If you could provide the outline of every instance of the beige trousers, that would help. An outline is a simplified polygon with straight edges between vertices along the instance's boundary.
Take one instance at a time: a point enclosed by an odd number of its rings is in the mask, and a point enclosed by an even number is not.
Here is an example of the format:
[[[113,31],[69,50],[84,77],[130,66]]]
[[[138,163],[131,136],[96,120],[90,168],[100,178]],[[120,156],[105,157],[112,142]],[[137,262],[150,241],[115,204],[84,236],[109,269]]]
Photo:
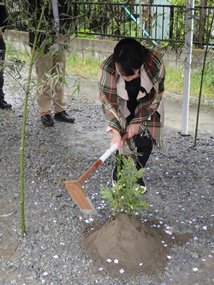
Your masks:
[[[39,54],[39,51],[36,55],[36,69],[38,85],[37,88],[37,101],[40,111],[40,115],[51,113],[52,106],[55,114],[64,110],[65,110],[66,106],[64,99],[64,83],[65,77],[66,55],[66,49],[60,48],[62,49],[53,55],[49,54]]]

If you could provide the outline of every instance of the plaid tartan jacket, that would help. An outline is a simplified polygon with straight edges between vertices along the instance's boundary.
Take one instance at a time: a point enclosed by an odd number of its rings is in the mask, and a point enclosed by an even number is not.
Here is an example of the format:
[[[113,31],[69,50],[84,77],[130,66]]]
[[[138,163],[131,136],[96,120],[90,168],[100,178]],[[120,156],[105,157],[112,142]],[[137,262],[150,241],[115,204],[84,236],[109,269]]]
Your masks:
[[[160,145],[162,140],[161,136],[164,119],[163,92],[164,90],[165,68],[162,59],[158,52],[154,49],[150,50],[150,51],[146,61],[141,68],[141,90],[147,89],[146,92],[140,91],[137,97],[138,103],[137,107],[135,111],[135,116],[129,124],[139,123],[141,124],[140,133],[151,135],[156,144]],[[129,114],[127,112],[128,111],[127,106],[128,95],[125,89],[125,82],[121,76],[116,71],[112,54],[102,63],[99,75],[99,83],[98,81],[101,102],[103,111],[108,122],[109,129],[113,128],[118,130],[122,136],[126,131],[127,125],[126,118]]]

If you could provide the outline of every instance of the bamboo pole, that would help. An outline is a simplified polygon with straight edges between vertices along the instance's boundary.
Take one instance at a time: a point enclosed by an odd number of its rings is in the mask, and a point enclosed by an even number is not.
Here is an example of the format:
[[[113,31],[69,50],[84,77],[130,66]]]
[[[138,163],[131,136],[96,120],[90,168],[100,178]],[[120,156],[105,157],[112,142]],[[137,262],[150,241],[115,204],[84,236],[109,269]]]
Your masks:
[[[27,118],[28,105],[28,101],[30,92],[32,76],[32,72],[34,63],[36,47],[36,44],[38,39],[38,35],[43,19],[45,8],[47,1],[48,0],[46,0],[43,5],[38,24],[32,49],[30,59],[30,60],[27,83],[25,91],[24,109],[23,114],[22,124],[21,135],[20,156],[20,200],[21,222],[21,233],[22,239],[24,236],[26,231],[25,218],[25,187],[24,181],[25,159],[25,134]]]
[[[212,17],[212,18],[209,31],[208,32],[206,43],[206,47],[204,55],[203,64],[201,75],[200,85],[199,96],[198,104],[197,108],[196,125],[195,130],[194,143],[193,147],[196,147],[197,143],[198,130],[199,118],[200,113],[201,99],[202,95],[203,83],[204,74],[206,66],[206,61],[208,52],[209,44],[210,39],[213,26],[214,20],[214,11]]]

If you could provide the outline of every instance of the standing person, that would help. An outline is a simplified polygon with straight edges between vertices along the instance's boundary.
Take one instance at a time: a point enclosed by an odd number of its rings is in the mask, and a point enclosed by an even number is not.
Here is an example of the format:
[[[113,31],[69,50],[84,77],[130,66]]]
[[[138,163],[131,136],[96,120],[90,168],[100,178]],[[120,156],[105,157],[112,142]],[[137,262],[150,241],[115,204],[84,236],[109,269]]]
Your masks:
[[[28,9],[30,18],[31,20],[32,28],[29,34],[29,43],[32,48],[35,41],[36,53],[36,69],[38,85],[37,94],[37,101],[40,111],[41,121],[44,126],[54,126],[54,121],[51,114],[52,105],[55,113],[54,118],[55,119],[63,122],[74,123],[75,119],[66,112],[66,105],[64,95],[64,84],[66,60],[66,47],[69,42],[71,28],[74,21],[72,17],[72,8],[68,1],[60,0],[45,1],[39,0],[30,0]]]
[[[163,125],[164,113],[163,99],[165,70],[164,65],[160,56],[155,50],[146,48],[133,38],[126,38],[119,41],[115,47],[112,55],[105,59],[101,66],[99,77],[99,84],[100,98],[105,116],[108,122],[107,133],[110,135],[112,144],[117,143],[120,153],[126,155],[132,155],[136,163],[137,170],[144,167],[151,153],[154,144],[161,145],[161,130]],[[117,167],[115,167],[113,173],[113,181],[117,181]],[[142,177],[137,181],[146,191],[145,184]],[[128,140],[124,144],[122,137],[126,132],[128,136]]]
[[[3,33],[5,28],[7,24],[7,13],[5,5],[2,2],[0,5],[0,108],[3,109],[9,109],[13,106],[10,104],[9,104],[4,100],[5,96],[3,89],[4,83],[4,63],[5,59],[6,47],[3,37]]]

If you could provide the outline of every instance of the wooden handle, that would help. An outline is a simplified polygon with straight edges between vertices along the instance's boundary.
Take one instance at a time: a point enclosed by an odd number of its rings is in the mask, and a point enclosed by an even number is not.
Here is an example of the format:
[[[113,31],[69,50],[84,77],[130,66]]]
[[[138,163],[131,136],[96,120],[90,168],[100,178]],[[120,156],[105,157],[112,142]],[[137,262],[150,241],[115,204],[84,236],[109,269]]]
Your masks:
[[[100,158],[90,167],[78,178],[78,182],[82,183],[81,184],[96,170],[104,161],[103,162]],[[125,141],[127,139],[128,135],[127,132],[124,136],[123,134],[122,140]],[[105,153],[109,151],[112,148],[108,149]],[[110,151],[110,155],[111,154],[115,151]]]
[[[122,138],[123,141],[125,142],[125,141],[128,137],[128,133],[125,133]]]
[[[102,164],[102,162],[99,158],[95,163],[82,174],[78,179],[78,181],[82,184],[91,174],[92,173]]]

